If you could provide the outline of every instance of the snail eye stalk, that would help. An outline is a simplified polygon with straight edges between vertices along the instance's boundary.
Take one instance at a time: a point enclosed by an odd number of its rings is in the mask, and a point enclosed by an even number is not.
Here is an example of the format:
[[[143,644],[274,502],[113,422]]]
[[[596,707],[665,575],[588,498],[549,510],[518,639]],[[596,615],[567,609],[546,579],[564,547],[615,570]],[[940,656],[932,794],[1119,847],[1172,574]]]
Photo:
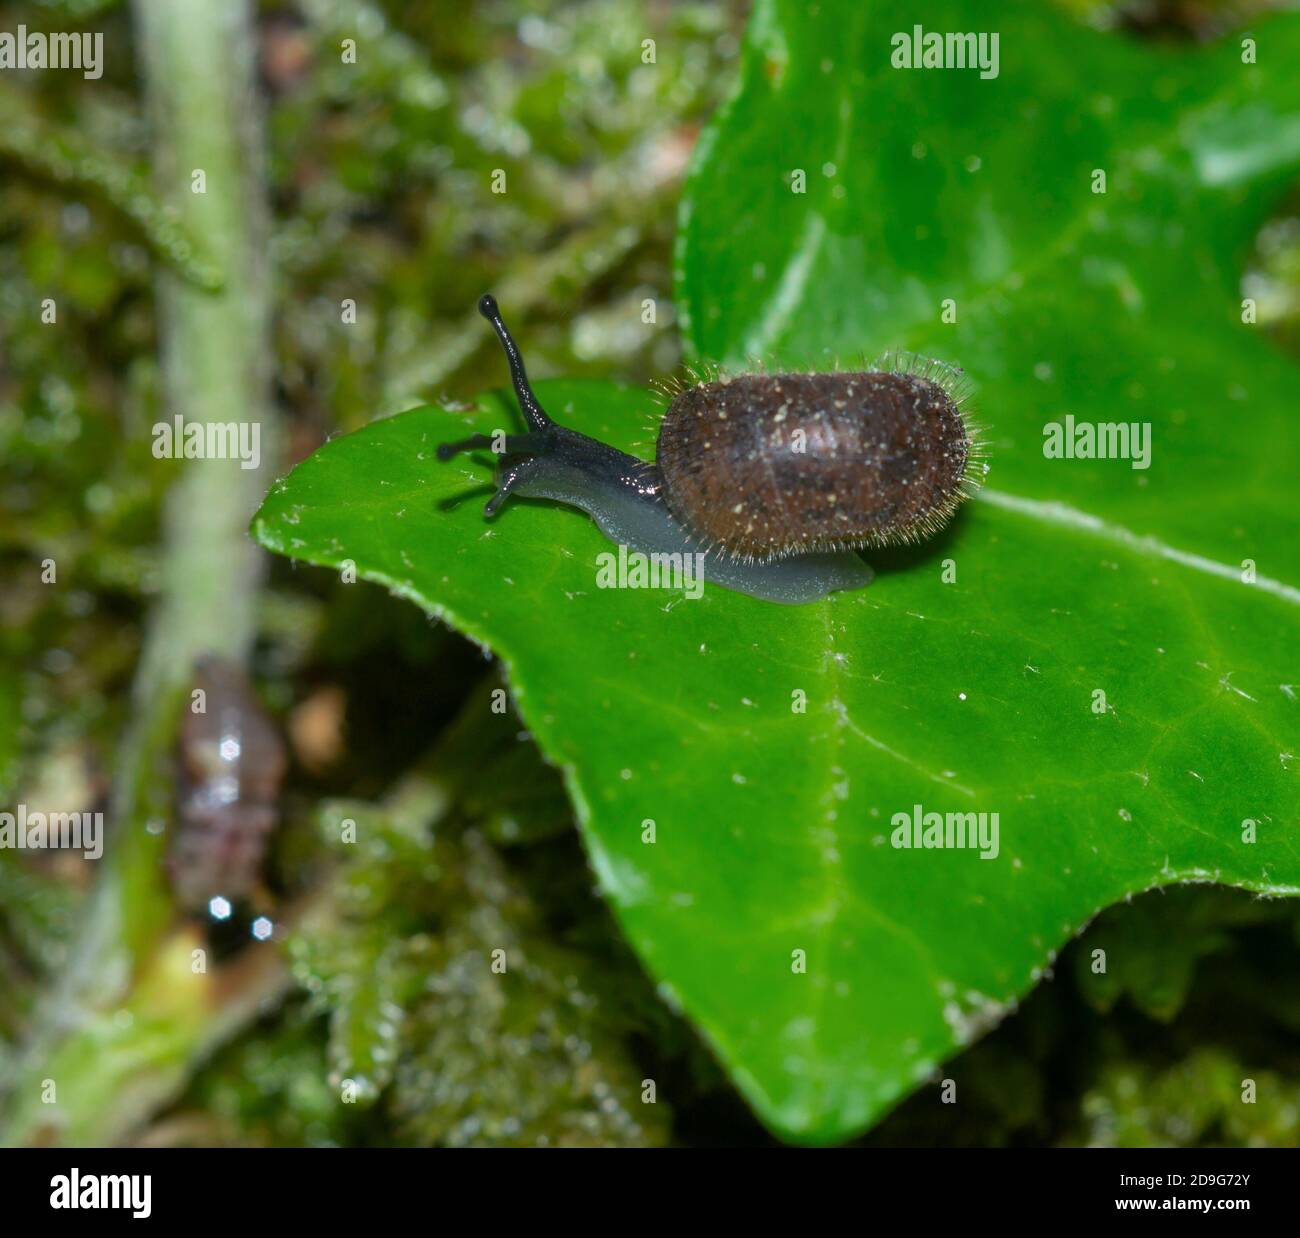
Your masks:
[[[515,341],[503,321],[495,298],[488,293],[479,298],[478,306],[479,312],[493,327],[505,352],[515,392],[522,411],[529,425],[538,430],[550,427],[553,423],[538,401],[530,385],[521,353]]]

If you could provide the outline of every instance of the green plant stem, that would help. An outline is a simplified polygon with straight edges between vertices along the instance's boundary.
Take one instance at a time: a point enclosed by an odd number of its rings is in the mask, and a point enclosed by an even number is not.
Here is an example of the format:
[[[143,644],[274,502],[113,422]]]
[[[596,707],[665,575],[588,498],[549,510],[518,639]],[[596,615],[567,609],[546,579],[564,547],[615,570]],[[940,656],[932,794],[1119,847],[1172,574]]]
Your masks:
[[[161,594],[150,625],[133,689],[133,716],[120,750],[107,822],[108,838],[103,867],[77,938],[78,947],[33,1023],[32,1035],[14,1078],[13,1122],[3,1136],[8,1143],[115,1128],[103,1118],[124,1097],[173,1091],[175,1066],[193,1059],[204,1039],[203,1022],[186,1004],[167,1003],[165,984],[134,992],[133,984],[176,937],[167,930],[174,913],[163,875],[163,855],[175,817],[172,751],[196,657],[209,652],[242,662],[252,645],[262,560],[245,531],[272,466],[274,437],[269,395],[267,230],[251,7],[242,0],[134,0],[138,42],[153,122],[157,190],[187,234],[199,238],[221,272],[221,293],[203,291],[164,269],[158,275],[158,307],[163,365],[164,421],[180,413],[187,423],[257,423],[260,432],[261,468],[245,470],[238,459],[158,460],[156,467],[178,470],[165,509]],[[117,1072],[112,1095],[92,1088],[95,1054],[75,1053],[118,1008],[129,1010],[141,1036],[170,1044],[168,1086],[159,1089],[148,1045],[120,1048],[133,1067]],[[58,1085],[58,1104],[41,1106],[34,1101],[46,1076]],[[197,171],[204,175],[203,192],[195,192]]]
[[[136,0],[134,8],[154,130],[155,168],[159,191],[191,233],[204,239],[224,273],[224,292],[214,295],[201,292],[162,272],[158,289],[166,415],[182,414],[188,422],[258,424],[262,434],[261,468],[245,470],[237,460],[189,460],[167,503],[162,596],[148,635],[135,685],[136,727],[128,739],[113,806],[118,829],[135,837],[120,840],[127,945],[138,951],[157,922],[147,908],[137,910],[139,895],[158,887],[158,839],[143,830],[154,814],[165,809],[145,786],[159,774],[153,756],[169,738],[197,656],[210,652],[241,662],[251,648],[263,561],[246,536],[249,518],[271,472],[274,436],[269,396],[267,223],[251,7],[242,0]],[[193,192],[197,173],[203,173],[204,192]]]

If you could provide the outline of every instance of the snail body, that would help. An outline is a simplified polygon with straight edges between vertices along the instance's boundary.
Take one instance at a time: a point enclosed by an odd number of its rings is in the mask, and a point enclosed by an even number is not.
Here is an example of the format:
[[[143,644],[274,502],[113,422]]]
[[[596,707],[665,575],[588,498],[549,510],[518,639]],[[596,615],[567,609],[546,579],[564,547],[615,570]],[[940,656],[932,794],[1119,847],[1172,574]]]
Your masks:
[[[256,882],[269,837],[277,821],[280,789],[287,768],[286,746],[238,667],[225,659],[204,656],[196,664],[194,685],[203,692],[203,711],[185,710],[178,743],[182,780],[178,830],[168,857],[167,869],[178,904],[187,911],[199,911],[218,895],[233,901],[248,895]]]
[[[716,584],[766,600],[793,604],[816,600],[833,591],[860,588],[874,577],[857,549],[920,540],[940,529],[978,480],[978,440],[961,407],[964,397],[960,371],[922,358],[894,357],[889,368],[858,372],[747,374],[678,386],[660,425],[654,465],[551,421],[532,393],[520,354],[491,295],[478,303],[503,345],[528,433],[505,436],[496,491],[484,511],[491,518],[509,495],[548,499],[585,510],[610,540],[646,554],[702,553],[705,577]],[[493,444],[493,438],[482,434],[438,447],[439,459]]]

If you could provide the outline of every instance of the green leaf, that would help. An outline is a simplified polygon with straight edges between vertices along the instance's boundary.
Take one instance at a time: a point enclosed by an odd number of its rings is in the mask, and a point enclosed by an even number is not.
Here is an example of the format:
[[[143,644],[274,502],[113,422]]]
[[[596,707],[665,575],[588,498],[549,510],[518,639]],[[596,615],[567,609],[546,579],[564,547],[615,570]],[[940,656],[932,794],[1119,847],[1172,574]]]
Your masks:
[[[909,552],[874,555],[875,584],[810,606],[779,607],[709,586],[697,602],[656,590],[600,591],[593,556],[609,547],[585,515],[545,504],[513,501],[488,525],[475,501],[442,507],[489,478],[487,462],[437,463],[439,441],[520,424],[512,404],[489,396],[469,415],[424,407],[329,443],[273,489],[253,527],[268,548],[384,583],[501,656],[523,720],[565,776],[600,883],[644,963],[701,1029],[762,1119],[791,1140],[833,1142],[863,1129],[997,1019],[1050,967],[1057,948],[1104,906],[1155,884],[1214,880],[1273,895],[1300,892],[1296,776],[1298,548],[1288,512],[1296,460],[1288,414],[1298,371],[1240,322],[1239,264],[1280,179],[1300,161],[1300,22],[1277,21],[1259,31],[1261,65],[1242,66],[1237,43],[1174,55],[1080,29],[1044,7],[1008,6],[1016,20],[991,22],[985,5],[926,4],[926,30],[1001,29],[1001,75],[889,68],[890,34],[913,24],[897,7],[824,0],[817,10],[760,2],[752,24],[741,92],[705,137],[685,203],[679,300],[695,352],[732,362],[755,350],[795,363],[907,345],[965,366],[993,444],[990,486],[941,539]],[[608,384],[552,382],[538,388],[553,417],[628,451],[652,439],[652,397]],[[1151,421],[1152,464],[1043,458],[1043,424],[1068,412],[1082,421]],[[893,816],[922,811],[998,813],[999,852],[892,847]],[[782,174],[806,167],[809,193],[793,195]],[[1107,195],[1091,193],[1091,169],[1109,169]],[[938,321],[946,297],[957,301],[957,324]]]

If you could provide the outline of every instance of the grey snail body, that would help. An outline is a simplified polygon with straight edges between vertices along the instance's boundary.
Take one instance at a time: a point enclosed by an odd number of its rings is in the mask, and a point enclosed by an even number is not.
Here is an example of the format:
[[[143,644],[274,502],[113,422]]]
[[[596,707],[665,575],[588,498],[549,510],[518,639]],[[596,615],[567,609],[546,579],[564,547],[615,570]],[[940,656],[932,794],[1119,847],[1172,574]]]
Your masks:
[[[933,362],[855,373],[746,375],[683,387],[673,398],[660,427],[655,465],[555,423],[541,408],[528,382],[522,358],[490,295],[478,303],[502,343],[528,433],[503,438],[497,491],[484,510],[491,518],[509,495],[548,499],[586,511],[609,540],[646,555],[700,554],[706,581],[771,602],[799,604],[870,584],[874,573],[856,552],[859,548],[919,540],[940,528],[976,481],[977,442],[963,413],[954,371]],[[493,439],[482,434],[438,447],[442,461],[466,450],[493,446]]]

